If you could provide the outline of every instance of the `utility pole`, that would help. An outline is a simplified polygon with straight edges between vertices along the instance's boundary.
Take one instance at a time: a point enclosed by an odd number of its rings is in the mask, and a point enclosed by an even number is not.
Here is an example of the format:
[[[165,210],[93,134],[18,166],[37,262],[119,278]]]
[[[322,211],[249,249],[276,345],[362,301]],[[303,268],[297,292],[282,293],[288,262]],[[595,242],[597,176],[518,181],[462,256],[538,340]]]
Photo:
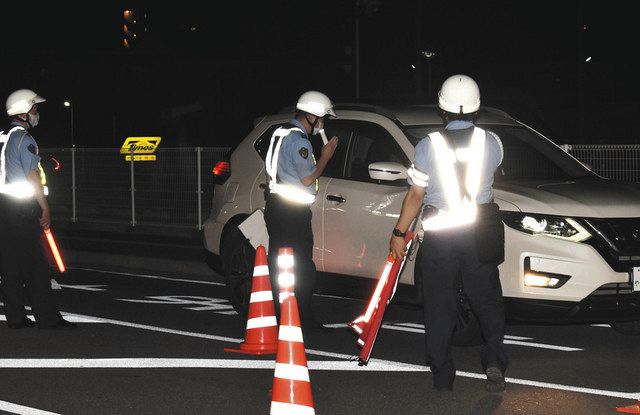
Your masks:
[[[422,64],[421,47],[422,43],[421,38],[421,28],[422,24],[421,13],[421,0],[415,0],[416,10],[414,11],[415,25],[415,40],[416,44],[415,47],[417,57],[416,61],[415,76],[415,87],[416,89],[415,94],[417,98],[422,98],[423,94],[422,69]]]
[[[360,58],[359,35],[359,27],[360,5],[360,0],[356,0],[355,3],[355,95],[357,101],[360,97]]]

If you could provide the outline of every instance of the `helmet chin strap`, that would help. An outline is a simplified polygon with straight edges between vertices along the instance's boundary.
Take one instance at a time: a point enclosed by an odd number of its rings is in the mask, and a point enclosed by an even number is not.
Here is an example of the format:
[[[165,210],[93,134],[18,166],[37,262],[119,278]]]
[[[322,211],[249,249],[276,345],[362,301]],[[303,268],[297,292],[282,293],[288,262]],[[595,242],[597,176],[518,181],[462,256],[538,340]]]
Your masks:
[[[29,129],[32,129],[33,127],[29,121],[29,117],[28,114],[24,114],[26,115],[25,119],[22,119],[20,116],[16,117],[20,122],[25,123],[28,125]]]
[[[314,120],[313,124],[309,119],[307,114],[305,114],[305,118],[308,124],[311,126],[313,132],[314,127],[315,128],[318,123],[320,119],[321,118],[316,116],[315,122]]]

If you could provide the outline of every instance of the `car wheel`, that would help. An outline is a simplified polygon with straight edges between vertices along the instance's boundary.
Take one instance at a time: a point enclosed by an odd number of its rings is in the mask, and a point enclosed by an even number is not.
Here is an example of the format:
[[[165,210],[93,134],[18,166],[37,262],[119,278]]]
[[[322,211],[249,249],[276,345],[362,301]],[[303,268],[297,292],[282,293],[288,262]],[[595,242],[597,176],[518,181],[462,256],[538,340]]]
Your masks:
[[[458,311],[456,324],[453,335],[452,344],[455,346],[476,346],[482,344],[483,340],[479,321],[471,309],[467,298],[461,286],[459,287],[457,298],[457,305]]]
[[[617,322],[611,323],[611,327],[618,332],[627,335],[640,335],[640,319],[635,321],[623,322]]]
[[[221,256],[223,273],[228,291],[228,298],[237,313],[242,316],[246,316],[248,312],[248,308],[251,292],[252,279],[255,260],[255,250],[236,225],[232,225],[224,234],[222,242]]]

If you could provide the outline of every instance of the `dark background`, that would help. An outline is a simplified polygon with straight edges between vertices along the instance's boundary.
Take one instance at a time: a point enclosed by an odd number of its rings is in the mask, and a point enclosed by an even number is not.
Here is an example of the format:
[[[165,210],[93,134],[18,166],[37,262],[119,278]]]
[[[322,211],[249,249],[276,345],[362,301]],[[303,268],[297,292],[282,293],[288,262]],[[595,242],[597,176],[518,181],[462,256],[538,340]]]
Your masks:
[[[26,3],[3,4],[0,55],[0,102],[14,89],[31,88],[48,100],[41,107],[41,125],[33,132],[42,147],[71,146],[71,111],[62,105],[64,99],[73,102],[74,144],[79,147],[119,147],[127,136],[163,136],[162,146],[233,146],[250,130],[254,118],[294,104],[300,93],[313,88],[325,92],[334,102],[405,103],[435,103],[439,85],[450,75],[461,72],[472,76],[480,85],[483,105],[497,106],[547,135],[558,144],[599,143],[624,144],[640,142],[640,109],[636,71],[637,28],[630,1],[487,1],[344,0],[333,1],[191,2],[122,3],[113,1]],[[138,35],[127,50],[123,44],[125,20],[123,10],[132,9],[138,21],[128,29]],[[359,28],[359,89],[356,93],[356,21]],[[423,49],[437,52],[430,60],[419,55]]]

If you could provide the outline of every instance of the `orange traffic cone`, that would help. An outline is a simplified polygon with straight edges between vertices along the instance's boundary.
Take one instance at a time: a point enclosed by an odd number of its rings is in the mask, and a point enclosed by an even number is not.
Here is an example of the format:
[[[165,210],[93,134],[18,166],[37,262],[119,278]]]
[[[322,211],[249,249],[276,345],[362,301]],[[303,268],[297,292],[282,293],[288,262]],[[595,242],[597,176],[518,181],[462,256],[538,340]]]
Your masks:
[[[295,414],[306,415],[315,415],[310,381],[297,302],[293,289],[294,283],[294,276],[292,271],[293,259],[291,248],[280,248],[278,260],[279,271],[278,280],[281,290],[281,320],[278,339],[279,339],[272,393],[272,398],[270,414],[275,415]]]
[[[640,414],[640,402],[639,400],[637,404],[636,404],[624,407],[616,407],[616,412],[635,414]]]
[[[224,348],[224,351],[257,355],[274,354],[278,351],[277,330],[277,323],[266,255],[266,251],[263,245],[259,245],[256,252],[254,271],[252,281],[251,293],[248,317],[246,325],[245,340],[240,345],[239,349],[228,348]]]

